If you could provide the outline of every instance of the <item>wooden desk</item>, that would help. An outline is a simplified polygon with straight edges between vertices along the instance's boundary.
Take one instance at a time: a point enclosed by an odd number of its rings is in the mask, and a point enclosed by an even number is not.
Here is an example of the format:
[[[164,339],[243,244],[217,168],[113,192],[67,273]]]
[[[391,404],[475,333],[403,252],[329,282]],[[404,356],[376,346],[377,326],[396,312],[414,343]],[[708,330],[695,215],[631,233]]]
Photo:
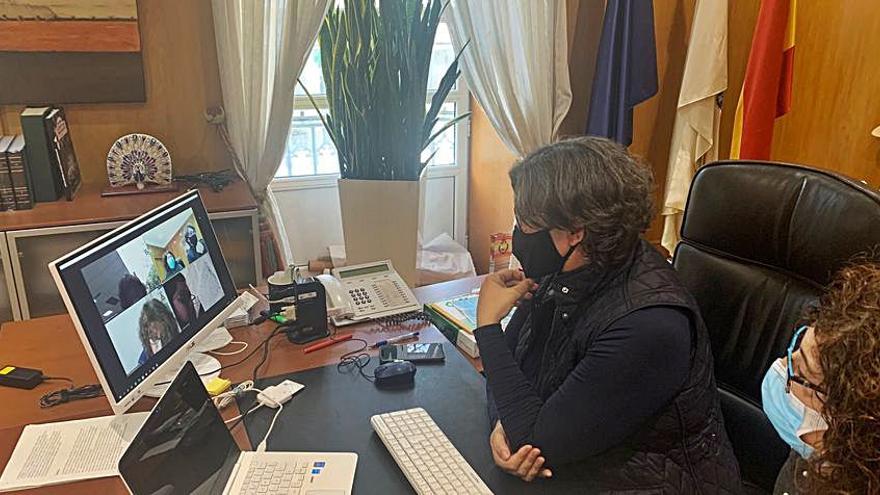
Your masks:
[[[98,382],[68,314],[55,316],[5,324],[0,329],[0,362],[41,369],[48,375],[69,377],[79,385]],[[63,383],[47,382],[30,391],[0,387],[0,468],[7,464],[23,427],[28,424],[95,417],[112,413],[106,398],[102,397],[68,403],[49,409],[40,409],[38,401],[43,394],[62,387]],[[260,373],[261,377],[274,376],[337,363],[339,355],[358,347],[356,342],[341,343],[309,354],[302,354],[303,346],[291,344],[285,337],[279,336],[270,341],[268,358]],[[374,323],[366,323],[340,329],[339,334],[352,333],[354,337],[373,342],[419,329],[421,342],[442,342],[446,339],[433,325],[422,323],[399,326],[384,326]],[[19,492],[35,494],[127,494],[119,478],[105,478]],[[429,303],[467,293],[482,281],[477,277],[423,287],[414,291],[420,302]],[[250,349],[260,344],[274,329],[274,324],[266,323],[259,326],[233,329],[231,333],[236,340],[248,342]],[[236,383],[250,378],[260,356],[256,355],[242,364],[224,371],[222,375]],[[239,426],[232,433],[243,450],[251,447],[243,427]],[[147,411],[156,401],[144,398],[136,404],[131,411]],[[234,363],[243,356],[216,356],[222,364]],[[239,413],[235,405],[224,410],[224,417],[231,418]],[[477,370],[481,369],[480,361],[465,356]]]

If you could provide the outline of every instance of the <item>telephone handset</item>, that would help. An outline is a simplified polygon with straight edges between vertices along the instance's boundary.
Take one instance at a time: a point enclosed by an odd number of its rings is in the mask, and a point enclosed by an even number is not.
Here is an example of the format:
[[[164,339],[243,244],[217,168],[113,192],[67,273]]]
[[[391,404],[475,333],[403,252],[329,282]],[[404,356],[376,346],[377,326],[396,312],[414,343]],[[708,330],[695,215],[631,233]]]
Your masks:
[[[410,289],[395,270],[389,260],[377,262],[334,268],[331,275],[318,275],[318,279],[324,285],[327,296],[328,314],[335,326],[343,326],[363,321],[421,310],[421,306]]]

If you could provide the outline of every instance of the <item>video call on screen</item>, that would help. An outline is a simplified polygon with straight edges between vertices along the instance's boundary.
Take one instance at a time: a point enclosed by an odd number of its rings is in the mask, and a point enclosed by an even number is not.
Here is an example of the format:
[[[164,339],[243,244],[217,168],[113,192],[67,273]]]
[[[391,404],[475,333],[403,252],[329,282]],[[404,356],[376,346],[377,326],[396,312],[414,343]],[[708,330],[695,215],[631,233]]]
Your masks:
[[[124,371],[129,376],[191,325],[195,325],[201,315],[207,312],[222,298],[224,293],[193,210],[187,209],[83,268],[81,273]]]

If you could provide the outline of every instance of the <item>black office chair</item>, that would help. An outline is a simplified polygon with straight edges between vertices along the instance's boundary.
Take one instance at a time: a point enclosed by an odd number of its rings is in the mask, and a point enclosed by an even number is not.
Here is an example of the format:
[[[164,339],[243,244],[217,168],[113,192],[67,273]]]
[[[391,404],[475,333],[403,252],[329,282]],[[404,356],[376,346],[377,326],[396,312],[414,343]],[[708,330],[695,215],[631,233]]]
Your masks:
[[[727,161],[710,164],[700,169],[693,180],[682,226],[681,241],[675,252],[674,265],[683,281],[697,299],[710,334],[725,421],[745,481],[754,492],[771,491],[776,477],[790,450],[780,439],[762,411],[760,386],[765,373],[772,361],[783,355],[805,306],[815,301],[836,271],[855,255],[880,245],[880,194],[865,185],[842,176],[797,165],[767,162]]]

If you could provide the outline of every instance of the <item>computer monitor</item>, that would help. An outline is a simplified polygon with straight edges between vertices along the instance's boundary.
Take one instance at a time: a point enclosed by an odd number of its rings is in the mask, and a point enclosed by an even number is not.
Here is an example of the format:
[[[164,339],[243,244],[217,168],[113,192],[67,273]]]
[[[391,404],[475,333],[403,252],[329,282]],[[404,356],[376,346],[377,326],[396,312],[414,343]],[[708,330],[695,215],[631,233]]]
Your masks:
[[[198,191],[191,191],[102,236],[80,248],[50,263],[49,268],[114,413],[121,414],[156,385],[165,380],[169,381],[190,357],[193,349],[223,322],[237,307],[237,293],[207,213]],[[219,362],[209,357],[206,367],[218,368],[204,372],[219,371]]]

